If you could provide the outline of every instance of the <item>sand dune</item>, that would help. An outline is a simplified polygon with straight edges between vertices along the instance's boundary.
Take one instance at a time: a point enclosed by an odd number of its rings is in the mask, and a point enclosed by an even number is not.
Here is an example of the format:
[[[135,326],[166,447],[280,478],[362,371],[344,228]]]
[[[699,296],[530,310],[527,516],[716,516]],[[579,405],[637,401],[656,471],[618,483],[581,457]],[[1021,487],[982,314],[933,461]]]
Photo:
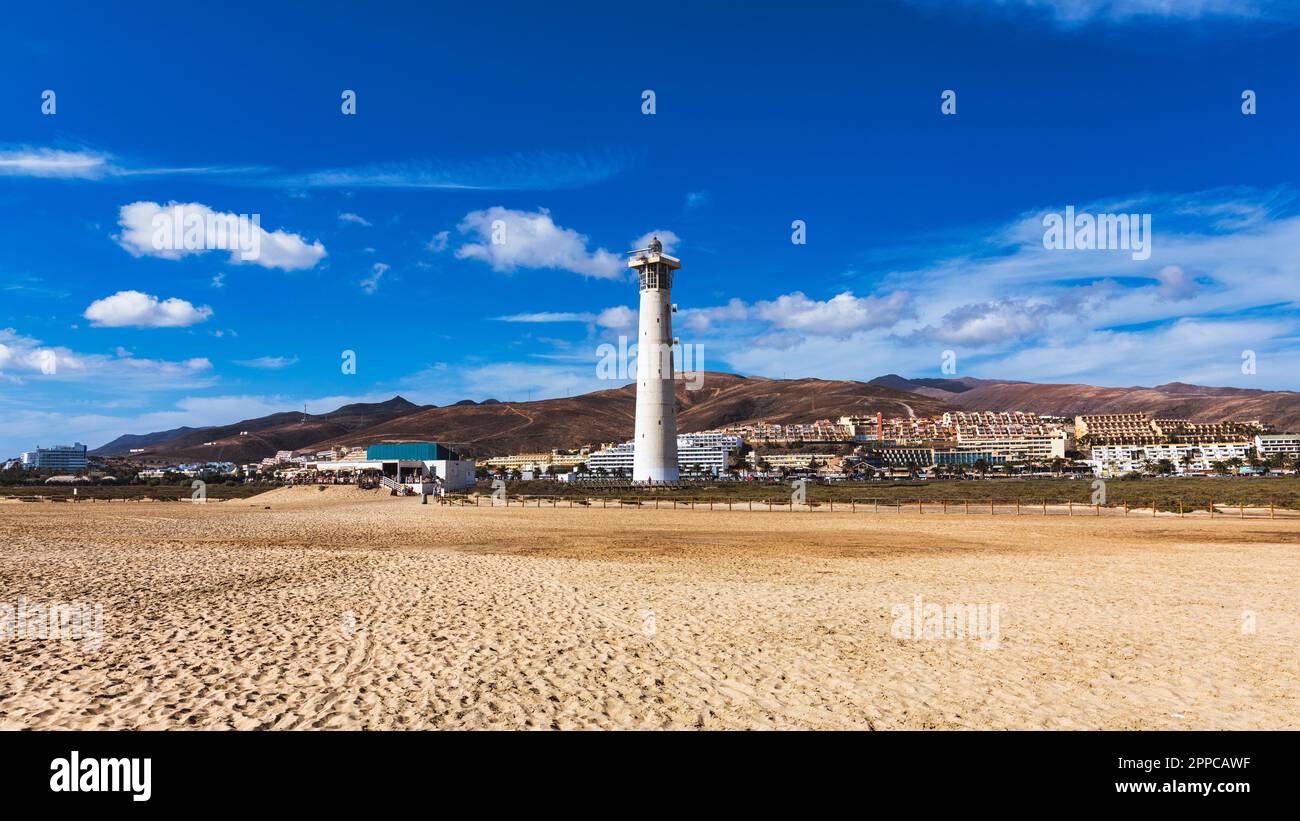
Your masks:
[[[290,489],[221,504],[15,505],[0,510],[0,603],[79,602],[103,606],[103,642],[20,638],[0,639],[0,724],[35,728],[1294,728],[1300,725],[1296,648],[1300,634],[1300,520],[1008,518],[899,514],[809,514],[649,510],[452,508],[343,487]],[[999,607],[996,647],[972,637],[898,637],[899,612],[911,612],[919,595],[923,604]]]

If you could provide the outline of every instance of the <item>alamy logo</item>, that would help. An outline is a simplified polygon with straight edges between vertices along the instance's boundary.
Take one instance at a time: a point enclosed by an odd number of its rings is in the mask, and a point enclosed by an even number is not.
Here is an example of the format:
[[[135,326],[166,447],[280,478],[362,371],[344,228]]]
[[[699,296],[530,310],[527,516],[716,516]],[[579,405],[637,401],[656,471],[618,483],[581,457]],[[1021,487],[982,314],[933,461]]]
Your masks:
[[[79,752],[74,749],[68,758],[56,758],[51,761],[50,789],[54,792],[127,792],[132,794],[132,800],[138,802],[148,801],[151,796],[151,758],[81,758]]]
[[[151,224],[153,231],[151,239],[154,251],[173,251],[224,250],[239,254],[240,259],[244,261],[259,259],[261,237],[260,214],[217,213],[174,204],[171,209],[161,210],[152,217]]]
[[[101,645],[104,634],[104,617],[102,605],[74,601],[70,602],[32,603],[20,594],[14,604],[0,601],[0,640],[83,640],[92,651],[97,651]]]
[[[903,640],[977,640],[984,649],[996,650],[1000,645],[1000,605],[996,603],[951,603],[946,606],[925,602],[918,593],[910,607],[904,603],[893,604],[890,615],[895,619],[891,629],[892,638]]]
[[[672,374],[674,378],[682,380],[687,391],[696,391],[703,387],[705,370],[704,359],[704,344],[678,343],[670,344],[648,343],[643,348],[637,343],[630,344],[626,335],[620,335],[617,347],[609,343],[603,343],[597,347],[596,377],[603,380],[622,381],[638,378],[640,362],[644,362],[647,370],[645,375],[652,379]]]
[[[1042,223],[1044,227],[1043,246],[1049,250],[1129,250],[1133,260],[1148,260],[1151,254],[1151,214],[1101,214],[1077,213],[1073,205],[1066,207],[1064,214],[1049,213],[1044,216]]]

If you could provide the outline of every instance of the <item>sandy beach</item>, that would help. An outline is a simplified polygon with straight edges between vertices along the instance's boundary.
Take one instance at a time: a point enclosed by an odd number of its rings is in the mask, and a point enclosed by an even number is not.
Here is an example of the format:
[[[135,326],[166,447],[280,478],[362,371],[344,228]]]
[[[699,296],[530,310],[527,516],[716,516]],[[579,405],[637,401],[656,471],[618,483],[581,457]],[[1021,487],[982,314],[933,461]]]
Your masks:
[[[0,504],[0,602],[10,608],[69,603],[102,610],[98,640],[17,636],[0,638],[0,725],[9,728],[860,728],[1228,729],[1300,728],[1300,519],[934,516],[911,513],[819,513],[446,507],[335,487],[284,489],[253,499],[203,504],[138,502]],[[927,632],[932,607],[971,618],[964,633],[942,620]]]

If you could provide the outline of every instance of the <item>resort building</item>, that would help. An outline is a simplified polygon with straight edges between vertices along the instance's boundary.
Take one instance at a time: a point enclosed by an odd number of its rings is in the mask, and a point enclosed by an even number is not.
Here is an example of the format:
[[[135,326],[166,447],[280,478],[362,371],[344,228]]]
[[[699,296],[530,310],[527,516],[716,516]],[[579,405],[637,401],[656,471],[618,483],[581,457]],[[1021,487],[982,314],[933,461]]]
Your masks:
[[[306,471],[336,480],[354,482],[364,477],[378,478],[383,477],[427,492],[431,489],[424,487],[438,480],[444,490],[453,491],[471,488],[475,483],[475,464],[473,460],[463,459],[444,445],[430,442],[377,443],[368,447],[364,459],[348,458],[311,462],[304,466]]]
[[[24,469],[50,469],[73,472],[83,470],[87,467],[87,446],[79,442],[72,445],[61,445],[45,448],[38,447],[35,451],[22,453],[22,465]]]
[[[1167,460],[1173,473],[1180,475],[1191,472],[1211,472],[1215,462],[1226,463],[1234,459],[1246,462],[1252,454],[1252,444],[1243,442],[1195,443],[1162,442],[1151,444],[1096,445],[1090,448],[1090,459],[1086,460],[1092,467],[1095,475],[1105,478],[1132,473],[1149,472],[1163,461]]]
[[[787,469],[792,470],[813,470],[830,466],[833,462],[837,464],[842,461],[842,457],[830,454],[803,452],[766,453],[760,454],[752,451],[747,458],[750,465],[757,469],[759,465],[764,464],[771,470],[778,471]]]
[[[700,434],[685,434],[677,436],[676,443],[678,471],[682,475],[720,475],[727,470],[732,454],[743,443],[739,436],[713,432],[707,432]],[[588,471],[592,473],[618,476],[631,474],[634,466],[634,442],[626,442],[591,453],[587,460]]]
[[[1300,433],[1284,433],[1282,434],[1259,434],[1254,437],[1254,444],[1257,454],[1262,458],[1266,459],[1278,455],[1293,455],[1300,454]]]
[[[972,428],[970,433],[958,432],[957,449],[964,451],[983,451],[998,455],[1009,461],[1046,462],[1065,458],[1069,436],[1064,430],[1014,433],[998,433],[988,430],[977,433]]]
[[[552,450],[550,452],[522,453],[513,455],[493,457],[483,460],[484,465],[493,469],[529,471],[548,473],[560,469],[570,470],[586,462],[591,454],[588,448],[573,451]]]

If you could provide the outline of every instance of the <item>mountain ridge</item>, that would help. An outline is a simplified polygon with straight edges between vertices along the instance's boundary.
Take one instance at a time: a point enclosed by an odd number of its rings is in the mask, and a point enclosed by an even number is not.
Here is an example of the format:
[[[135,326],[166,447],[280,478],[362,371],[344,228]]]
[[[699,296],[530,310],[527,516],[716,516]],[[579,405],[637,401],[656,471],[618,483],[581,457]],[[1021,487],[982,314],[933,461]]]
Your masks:
[[[1203,386],[1175,382],[1153,387],[1108,388],[1076,383],[1038,383],[1006,380],[922,378],[913,380],[892,373],[871,380],[775,379],[708,371],[698,391],[677,383],[678,430],[683,433],[761,421],[785,424],[846,415],[929,416],[952,410],[1019,410],[1051,415],[1134,412],[1206,422],[1259,419],[1281,430],[1300,430],[1300,392]],[[358,446],[385,440],[435,440],[475,457],[630,440],[635,422],[635,384],[629,384],[576,396],[521,402],[463,400],[447,406],[417,405],[399,395],[383,402],[349,404],[324,414],[285,411],[231,424],[124,435],[90,452],[100,456],[128,456],[131,448],[145,448],[149,460],[256,462],[281,450],[323,450],[333,446]]]

